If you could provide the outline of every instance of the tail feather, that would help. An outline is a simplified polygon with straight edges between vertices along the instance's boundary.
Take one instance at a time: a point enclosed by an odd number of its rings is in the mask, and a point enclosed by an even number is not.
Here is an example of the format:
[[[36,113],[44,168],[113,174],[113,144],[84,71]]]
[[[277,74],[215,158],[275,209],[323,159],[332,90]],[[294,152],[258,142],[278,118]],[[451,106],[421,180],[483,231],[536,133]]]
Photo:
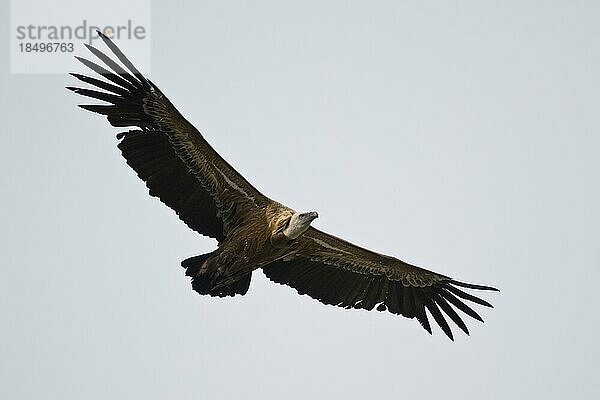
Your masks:
[[[192,277],[192,289],[202,295],[206,295],[222,297],[240,295],[246,294],[249,288],[251,277],[251,273],[243,275],[237,280],[230,282],[226,281],[221,271],[217,270],[208,270],[199,275],[199,272],[204,262],[214,254],[214,252],[189,258],[181,262],[182,267],[186,269],[186,275]]]
[[[196,277],[204,261],[215,253],[208,253],[201,255],[191,257],[181,262],[181,266],[186,270],[186,276],[192,277]]]

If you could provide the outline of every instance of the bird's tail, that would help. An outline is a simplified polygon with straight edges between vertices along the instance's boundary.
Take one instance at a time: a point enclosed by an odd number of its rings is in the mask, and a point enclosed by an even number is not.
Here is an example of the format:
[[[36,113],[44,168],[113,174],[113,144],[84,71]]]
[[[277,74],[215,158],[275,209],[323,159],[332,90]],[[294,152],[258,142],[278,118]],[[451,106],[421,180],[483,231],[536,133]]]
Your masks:
[[[238,279],[232,282],[223,275],[221,270],[217,268],[207,268],[201,272],[203,265],[217,252],[213,252],[188,258],[181,263],[182,267],[186,269],[186,275],[192,277],[192,286],[195,291],[202,295],[219,296],[217,297],[235,296],[236,294],[243,295],[248,291],[251,279],[251,273],[244,274]]]

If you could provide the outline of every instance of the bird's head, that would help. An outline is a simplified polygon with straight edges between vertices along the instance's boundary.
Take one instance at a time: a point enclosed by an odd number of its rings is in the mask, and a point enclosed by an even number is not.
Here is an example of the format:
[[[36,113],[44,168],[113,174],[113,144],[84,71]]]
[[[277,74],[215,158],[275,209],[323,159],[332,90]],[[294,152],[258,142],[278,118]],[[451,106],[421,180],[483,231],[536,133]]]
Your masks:
[[[302,213],[297,212],[292,215],[287,225],[283,231],[283,234],[289,239],[296,239],[302,234],[309,228],[311,223],[314,219],[318,218],[318,213],[314,211],[310,212]]]

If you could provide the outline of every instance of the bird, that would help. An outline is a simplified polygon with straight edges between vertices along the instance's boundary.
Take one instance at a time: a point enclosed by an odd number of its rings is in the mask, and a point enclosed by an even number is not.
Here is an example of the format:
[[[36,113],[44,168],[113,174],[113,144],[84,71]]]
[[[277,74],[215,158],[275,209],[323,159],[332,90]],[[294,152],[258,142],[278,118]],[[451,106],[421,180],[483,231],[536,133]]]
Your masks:
[[[212,252],[187,258],[181,263],[194,291],[200,294],[218,297],[245,295],[249,289],[252,273],[260,268],[270,281],[288,286],[325,304],[348,309],[378,310],[416,320],[431,335],[432,329],[428,314],[451,341],[455,339],[448,319],[468,336],[469,330],[463,319],[464,315],[483,322],[474,305],[492,307],[488,302],[470,291],[499,291],[494,287],[463,282],[442,274],[361,247],[315,228],[311,223],[319,216],[316,211],[298,212],[262,194],[217,153],[194,126],[186,120],[157,86],[140,72],[108,36],[97,31],[109,52],[103,52],[90,44],[84,44],[95,57],[94,61],[78,56],[74,57],[99,77],[73,73],[69,74],[87,85],[66,88],[77,94],[104,102],[99,104],[80,104],[80,108],[105,116],[112,126],[125,129],[116,135],[118,148],[127,163],[145,183],[150,194],[171,208],[189,228],[218,242],[217,248]]]

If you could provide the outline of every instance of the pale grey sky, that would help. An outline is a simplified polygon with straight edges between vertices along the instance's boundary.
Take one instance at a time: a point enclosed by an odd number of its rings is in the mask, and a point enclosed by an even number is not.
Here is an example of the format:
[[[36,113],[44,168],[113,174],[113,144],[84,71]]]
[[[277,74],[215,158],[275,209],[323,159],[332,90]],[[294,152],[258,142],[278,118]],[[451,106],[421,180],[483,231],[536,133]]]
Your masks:
[[[0,149],[2,225],[0,247],[3,258],[0,285],[0,399],[196,398],[201,399],[441,398],[456,399],[596,398],[600,396],[597,283],[600,279],[599,182],[600,5],[592,2],[397,2],[203,2],[178,4],[152,2],[152,79],[227,160],[267,195],[297,209],[319,211],[316,226],[354,242],[463,280],[498,286],[502,292],[486,296],[496,308],[482,311],[486,324],[468,321],[471,334],[450,342],[438,328],[431,337],[415,321],[385,313],[349,311],[323,305],[255,272],[249,294],[231,299],[204,298],[193,292],[179,264],[182,259],[212,250],[216,243],[189,230],[170,209],[151,196],[116,150],[115,130],[102,118],[75,108],[80,99],[62,88],[75,82],[66,75],[14,75],[9,73],[8,40],[1,40],[0,111],[4,127]],[[9,18],[8,1],[0,9],[4,22]],[[9,25],[1,24],[0,33],[8,39]]]

